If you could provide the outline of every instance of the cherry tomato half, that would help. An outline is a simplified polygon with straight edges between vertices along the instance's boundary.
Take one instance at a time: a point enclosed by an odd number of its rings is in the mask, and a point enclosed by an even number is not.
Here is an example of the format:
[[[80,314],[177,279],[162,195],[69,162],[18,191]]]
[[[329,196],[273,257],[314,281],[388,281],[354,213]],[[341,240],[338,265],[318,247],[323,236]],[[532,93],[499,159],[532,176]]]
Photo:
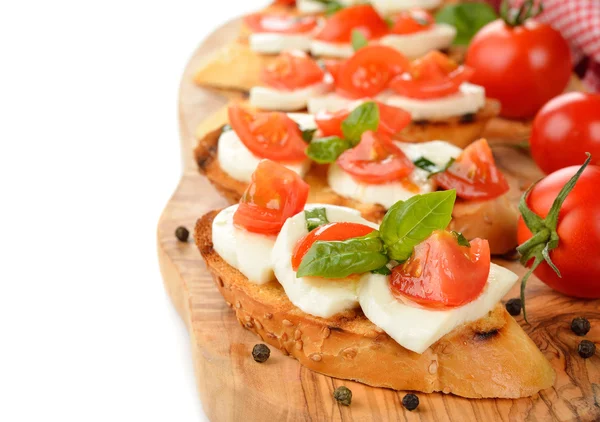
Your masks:
[[[325,24],[315,37],[318,40],[335,43],[350,43],[353,30],[360,31],[368,40],[372,39],[376,39],[388,33],[389,29],[385,21],[370,4],[362,4],[341,9],[327,20]]]
[[[302,211],[308,197],[309,185],[301,179],[298,174],[282,165],[269,160],[262,160],[257,167],[233,217],[234,224],[249,231],[269,235],[275,235],[280,231],[286,219]]]
[[[579,164],[586,158],[585,153],[589,151],[592,155],[592,164],[600,164],[600,95],[577,92],[571,92],[559,96],[551,100],[539,111],[534,120],[530,140],[531,154],[538,165],[544,172],[549,173],[568,166]]]
[[[297,51],[291,52],[284,52],[277,57],[274,61],[264,68],[261,75],[261,79],[268,85],[274,88],[282,90],[292,90],[302,88],[323,81],[325,73],[312,58],[309,57],[306,53]]]
[[[296,122],[282,112],[252,112],[237,104],[229,106],[228,112],[230,124],[244,145],[254,154],[258,157],[287,162],[297,162],[306,158],[305,152],[306,144],[303,140],[301,131]]]
[[[413,163],[407,157],[402,150],[395,145],[390,137],[386,135],[376,133],[372,131],[367,131],[363,133],[360,143],[357,146],[342,153],[337,159],[337,163],[341,168],[355,179],[361,182],[372,184],[381,184],[406,178],[415,168]]]
[[[423,9],[412,9],[408,11],[404,11],[391,17],[393,24],[390,32],[394,34],[404,35],[418,32],[430,29],[434,22],[433,16]]]
[[[456,189],[457,196],[463,199],[472,200],[486,200],[495,198],[504,194],[509,190],[509,186],[503,174],[497,167],[490,148],[485,139],[481,139],[468,146],[447,170],[434,176],[436,183],[445,189]]]
[[[412,256],[404,263],[393,268],[390,280],[392,293],[400,297],[405,297],[422,305],[430,307],[457,307],[475,300],[481,293],[486,285],[490,270],[490,251],[488,241],[477,238],[470,241],[470,247],[459,245],[454,235],[446,231],[439,230],[432,233],[427,239],[416,246]]]
[[[258,13],[249,15],[244,18],[244,23],[249,27],[252,32],[259,33],[269,33],[292,34],[309,32],[316,28],[318,22],[316,17],[310,16],[297,16],[285,14],[269,14]]]
[[[301,239],[300,239],[295,248],[292,258],[292,269],[297,270],[301,263],[303,258],[311,247],[315,241],[341,241],[353,238],[364,236],[376,230],[371,227],[359,223],[341,222],[334,222],[319,227],[313,230]]]

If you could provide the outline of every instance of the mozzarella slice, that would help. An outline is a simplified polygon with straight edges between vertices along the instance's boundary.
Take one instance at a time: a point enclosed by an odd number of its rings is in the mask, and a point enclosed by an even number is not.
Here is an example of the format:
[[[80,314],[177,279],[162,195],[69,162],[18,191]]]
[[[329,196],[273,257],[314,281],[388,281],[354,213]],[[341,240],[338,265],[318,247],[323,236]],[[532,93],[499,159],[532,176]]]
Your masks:
[[[379,13],[384,14],[384,15],[409,9],[414,8],[433,9],[438,7],[442,2],[442,0],[371,0],[371,4],[377,9]]]
[[[234,226],[233,216],[239,205],[233,205],[223,210],[214,218],[212,226],[212,234],[213,248],[228,264],[237,269],[251,281],[256,284],[263,284],[275,279],[271,263],[271,254],[275,241],[275,236],[268,236],[250,232]]]
[[[445,97],[425,100],[411,98],[402,96],[395,94],[390,95],[385,99],[386,104],[402,108],[410,113],[413,120],[445,119],[449,117],[458,116],[470,113],[475,113],[485,105],[486,98],[484,88],[480,86],[468,83],[463,83],[459,88],[459,92]]]
[[[254,33],[250,35],[249,40],[250,47],[253,51],[264,54],[276,54],[286,50],[294,50],[309,51],[310,49],[313,32],[297,34],[263,33]]]
[[[323,12],[325,9],[325,5],[321,2],[314,0],[296,0],[296,6],[299,12],[303,14],[313,14]],[[345,6],[349,6],[363,2],[362,0],[338,0],[341,5]]]
[[[381,38],[380,43],[391,47],[399,51],[410,58],[417,58],[432,50],[437,50],[449,47],[452,43],[456,35],[456,28],[447,24],[435,24],[429,29],[410,34],[403,35],[393,34],[387,35]]]
[[[325,95],[309,98],[307,107],[309,114],[315,114],[321,111],[329,111],[331,112],[340,110],[346,108],[351,108],[355,104],[358,106],[361,102],[344,97],[334,92]]]
[[[297,278],[291,262],[294,250],[299,240],[307,234],[304,211],[287,220],[277,237],[272,253],[271,258],[276,277],[283,287],[290,301],[296,306],[306,313],[325,318],[330,317],[342,311],[355,308],[358,304],[357,289],[359,278],[338,279],[334,280],[316,277],[305,277]],[[354,222],[364,224],[377,229],[378,225],[363,219],[358,211],[349,208],[330,205],[310,204],[304,209],[311,209],[317,207],[325,207],[329,222]]]
[[[276,89],[269,87],[258,86],[251,88],[249,98],[250,104],[254,107],[266,110],[295,111],[305,109],[310,98],[321,96],[331,90],[333,81],[331,75],[327,75],[322,82],[298,89],[289,91]]]
[[[476,320],[485,316],[500,300],[507,293],[517,280],[519,276],[504,268],[491,263],[490,273],[484,290],[478,298],[466,305],[448,310],[432,310],[405,304],[394,297],[390,289],[388,276],[372,274],[365,274],[361,279],[358,291],[360,306],[368,319],[382,329],[392,338],[403,347],[417,353],[422,353],[443,336],[462,324]]]
[[[351,57],[354,53],[353,46],[349,43],[336,43],[313,39],[310,44],[310,51],[313,56],[337,58],[346,58]]]
[[[399,181],[394,181],[382,184],[370,184],[357,181],[335,163],[330,165],[328,173],[328,182],[331,189],[339,195],[359,201],[363,203],[379,204],[388,209],[400,200],[405,200],[417,194],[432,192],[435,188],[433,181],[428,178],[429,172],[416,167],[407,180],[413,184]],[[457,158],[463,150],[442,140],[420,143],[411,143],[395,142],[400,147],[410,160],[414,161],[422,157],[426,158],[442,169],[451,158]]]
[[[249,183],[253,172],[262,158],[255,155],[245,146],[233,130],[229,130],[222,133],[218,142],[218,158],[221,169],[231,177],[236,180],[243,182]],[[298,123],[302,129],[312,129],[316,128],[314,117],[308,114],[302,113],[290,113],[289,117]],[[286,167],[297,173],[302,177],[304,176],[310,167],[310,159],[307,158],[301,162],[295,163],[281,163]]]

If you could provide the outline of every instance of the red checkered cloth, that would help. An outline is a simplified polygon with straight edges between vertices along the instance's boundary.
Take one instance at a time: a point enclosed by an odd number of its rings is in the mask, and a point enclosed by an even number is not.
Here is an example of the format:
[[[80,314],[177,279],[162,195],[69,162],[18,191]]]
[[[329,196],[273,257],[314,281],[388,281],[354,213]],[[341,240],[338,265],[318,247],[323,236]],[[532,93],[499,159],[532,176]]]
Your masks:
[[[583,81],[587,88],[596,92],[600,92],[600,0],[541,0],[545,10],[535,18],[541,22],[547,23],[560,32],[569,43],[572,51],[573,64],[577,64],[587,60]],[[523,0],[513,0],[512,4],[516,6],[521,4]]]

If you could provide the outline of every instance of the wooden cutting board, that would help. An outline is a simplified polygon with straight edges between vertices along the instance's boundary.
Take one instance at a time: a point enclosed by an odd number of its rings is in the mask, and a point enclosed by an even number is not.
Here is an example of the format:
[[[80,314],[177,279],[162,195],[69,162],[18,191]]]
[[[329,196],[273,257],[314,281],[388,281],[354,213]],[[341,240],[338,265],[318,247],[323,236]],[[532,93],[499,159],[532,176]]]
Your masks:
[[[241,327],[233,312],[219,294],[193,241],[181,243],[174,236],[175,229],[182,225],[192,231],[197,218],[206,212],[227,205],[205,178],[199,174],[192,158],[192,151],[196,143],[195,134],[198,125],[211,126],[209,116],[226,104],[231,95],[199,88],[192,83],[193,72],[213,51],[234,39],[239,25],[237,21],[232,21],[213,33],[195,52],[185,71],[181,85],[179,104],[181,141],[184,170],[181,181],[161,216],[158,226],[158,256],[166,290],[189,330],[198,388],[205,412],[212,421],[311,421],[332,420],[355,421],[376,420],[437,421],[518,421],[523,420],[600,421],[600,353],[586,361],[579,357],[576,350],[581,339],[570,331],[570,321],[577,316],[586,316],[593,328],[585,338],[600,343],[600,300],[590,301],[574,300],[554,292],[532,276],[527,291],[531,325],[525,324],[520,316],[517,320],[551,362],[557,374],[555,386],[529,398],[515,400],[499,399],[472,400],[439,393],[418,395],[421,403],[416,411],[410,412],[401,407],[402,392],[372,387],[315,373],[274,349],[268,363],[256,364],[251,357],[252,347],[261,340]],[[542,175],[524,151],[505,146],[496,146],[494,150],[499,164],[510,179],[512,196],[516,201],[524,188]],[[332,397],[333,390],[340,385],[348,386],[354,393],[351,407],[338,406]],[[501,260],[497,262],[522,275],[523,270],[519,263]],[[506,298],[519,296],[516,285]]]

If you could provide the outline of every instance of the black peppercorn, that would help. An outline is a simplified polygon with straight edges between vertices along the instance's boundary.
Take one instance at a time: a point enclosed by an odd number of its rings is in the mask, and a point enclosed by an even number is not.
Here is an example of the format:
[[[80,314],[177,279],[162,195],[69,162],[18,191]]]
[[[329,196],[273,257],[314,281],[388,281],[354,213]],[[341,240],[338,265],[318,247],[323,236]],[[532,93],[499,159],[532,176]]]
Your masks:
[[[578,348],[578,352],[581,357],[585,359],[589,358],[595,354],[596,348],[595,344],[592,342],[588,340],[582,340],[579,345]]]
[[[582,317],[578,317],[573,319],[571,325],[571,329],[576,335],[581,336],[585,336],[590,330],[591,326],[589,321],[585,318]]]
[[[333,396],[337,402],[338,401],[341,405],[349,406],[351,403],[352,398],[352,394],[351,390],[344,386],[340,386],[334,390]]]
[[[189,237],[189,232],[187,228],[182,226],[180,226],[175,230],[175,235],[179,241],[183,242],[187,242]]]
[[[518,316],[521,312],[522,304],[521,299],[518,298],[514,298],[509,300],[506,302],[506,309],[510,315],[514,316]]]
[[[409,393],[404,396],[402,400],[402,404],[407,410],[411,411],[415,409],[419,406],[419,399],[415,394]]]
[[[253,347],[252,354],[252,355],[255,361],[259,363],[262,363],[268,360],[270,356],[270,349],[264,344],[257,344]]]

